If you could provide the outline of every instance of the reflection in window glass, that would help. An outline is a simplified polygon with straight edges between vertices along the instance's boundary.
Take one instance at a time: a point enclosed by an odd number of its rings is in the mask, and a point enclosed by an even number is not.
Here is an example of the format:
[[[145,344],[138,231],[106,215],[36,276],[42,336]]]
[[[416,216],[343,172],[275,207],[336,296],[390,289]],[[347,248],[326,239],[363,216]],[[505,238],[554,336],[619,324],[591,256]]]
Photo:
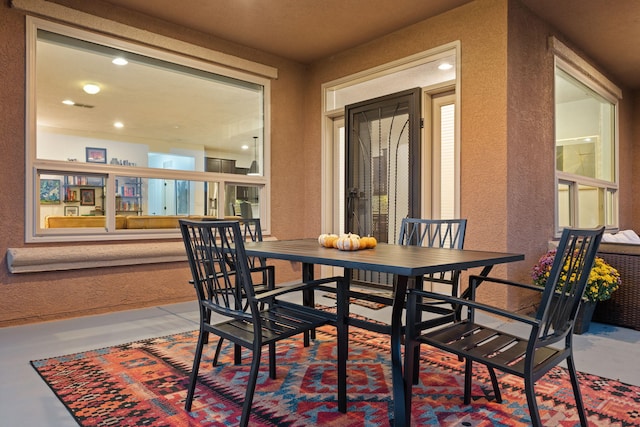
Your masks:
[[[608,226],[616,226],[617,211],[616,196],[616,192],[610,189],[605,192],[605,201],[606,205],[605,212],[607,216],[605,224]]]
[[[42,173],[38,175],[39,189],[39,200],[38,207],[40,228],[89,228],[100,227],[104,229],[106,225],[104,207],[106,188],[106,180],[104,176],[79,174],[58,174]]]
[[[558,69],[556,76],[556,93],[559,95],[556,100],[556,164],[557,170],[582,176],[610,181],[614,181],[614,109],[611,103],[563,71]]]
[[[601,189],[593,186],[583,185],[578,185],[579,198],[579,217],[577,226],[583,228],[592,228],[604,225],[605,224],[604,215],[604,191]]]
[[[555,75],[556,175],[559,183],[556,210],[558,223],[556,231],[568,226],[590,228],[604,225],[611,229],[617,227],[617,196],[616,133],[616,101],[609,95],[596,91],[597,85],[592,85],[588,79],[570,66],[561,63],[557,66]]]
[[[216,217],[216,212],[207,210],[206,201],[207,195],[205,192],[208,186],[206,183],[197,181],[151,178],[146,180],[142,180],[141,191],[146,196],[142,198],[140,205],[143,207],[142,214],[147,215],[165,215],[178,216],[203,215]],[[121,195],[116,195],[116,204],[118,203],[118,199]]]
[[[153,160],[156,153],[187,155],[196,159],[196,170],[205,170],[206,158],[227,159],[234,164],[226,173],[247,175],[254,164],[253,172],[262,171],[264,86],[257,84],[130,52],[38,29],[37,54],[37,159],[72,160],[85,162],[186,170],[178,165],[166,165]],[[104,155],[96,160],[85,153],[85,147],[98,147]],[[118,64],[112,62],[117,58],[126,60]]]
[[[570,185],[562,182],[558,184],[558,198],[557,202],[558,206],[557,213],[558,211],[558,223],[559,227],[569,227],[573,226],[572,214],[571,209],[572,203],[570,202],[572,197]]]
[[[26,139],[27,169],[32,170],[34,179],[28,174],[26,221],[28,241],[60,241],[160,238],[177,237],[178,218],[222,218],[237,210],[236,216],[259,217],[258,193],[269,184],[265,177],[265,119],[268,115],[269,80],[261,76],[152,48],[77,29],[35,21],[30,28],[35,37],[28,37],[26,57],[36,59],[27,65],[27,104],[29,133]]]
[[[226,184],[225,187],[225,199],[228,203],[225,207],[225,216],[233,216],[245,218],[259,218],[260,214],[259,195],[259,187],[248,185]]]

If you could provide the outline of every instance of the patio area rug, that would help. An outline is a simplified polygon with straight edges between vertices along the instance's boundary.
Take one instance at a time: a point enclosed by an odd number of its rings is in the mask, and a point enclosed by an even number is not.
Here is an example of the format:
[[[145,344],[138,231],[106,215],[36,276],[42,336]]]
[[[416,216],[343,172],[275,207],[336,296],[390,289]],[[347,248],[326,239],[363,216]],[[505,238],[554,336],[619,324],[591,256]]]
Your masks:
[[[184,402],[197,334],[193,331],[44,360],[32,361],[32,365],[81,426],[233,426],[239,422],[250,360],[248,352],[239,366],[233,365],[231,345],[226,345],[218,367],[211,367],[211,360],[217,339],[213,336],[204,354],[192,412],[184,412]],[[255,397],[250,426],[388,426],[392,408],[388,337],[352,328],[348,363],[348,414],[338,413],[336,403],[335,328],[323,327],[309,349],[303,347],[301,337],[278,343],[278,380],[269,380],[265,355]],[[487,373],[480,367],[475,368],[472,404],[464,405],[462,401],[463,386],[462,365],[456,358],[429,347],[422,347],[421,384],[415,387],[412,411],[412,425],[459,426],[528,426],[530,422],[522,380],[505,374],[500,379],[504,402],[500,405],[491,400],[492,392]],[[640,426],[640,388],[588,374],[581,374],[580,381],[590,426]],[[536,388],[544,425],[574,426],[579,424],[567,372],[558,367],[538,382]]]

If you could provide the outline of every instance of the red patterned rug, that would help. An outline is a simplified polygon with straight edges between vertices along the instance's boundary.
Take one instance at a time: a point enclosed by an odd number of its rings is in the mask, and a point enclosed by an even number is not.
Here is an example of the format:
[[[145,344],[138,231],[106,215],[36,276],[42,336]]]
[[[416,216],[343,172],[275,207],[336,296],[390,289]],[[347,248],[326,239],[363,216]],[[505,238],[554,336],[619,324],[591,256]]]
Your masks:
[[[65,356],[30,362],[81,426],[237,426],[243,401],[250,358],[247,353],[241,366],[233,365],[231,345],[225,347],[218,367],[211,367],[211,359],[216,340],[214,336],[204,356],[192,410],[189,414],[182,409],[198,332],[178,334]],[[299,338],[278,343],[278,380],[268,379],[266,358],[263,363],[254,401],[250,426],[388,426],[391,408],[388,337],[352,328],[348,369],[348,414],[337,412],[335,360],[336,354],[334,328],[324,327],[310,348],[304,348]],[[413,420],[414,425],[459,426],[528,426],[530,422],[521,379],[507,375],[500,377],[504,402],[500,405],[491,400],[492,390],[486,372],[476,366],[471,406],[462,403],[463,383],[460,361],[445,353],[423,346],[420,385],[414,387]],[[591,426],[640,426],[640,388],[583,373],[579,379]],[[545,425],[562,426],[579,425],[567,372],[558,367],[538,382],[536,387],[541,416]]]

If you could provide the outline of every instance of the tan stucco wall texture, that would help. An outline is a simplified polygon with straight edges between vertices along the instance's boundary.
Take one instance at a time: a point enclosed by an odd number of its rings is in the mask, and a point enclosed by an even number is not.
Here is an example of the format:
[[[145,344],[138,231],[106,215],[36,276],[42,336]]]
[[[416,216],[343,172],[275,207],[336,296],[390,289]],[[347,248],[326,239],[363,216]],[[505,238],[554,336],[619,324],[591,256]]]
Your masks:
[[[527,281],[530,268],[553,237],[553,206],[554,200],[553,55],[547,48],[547,38],[555,32],[515,0],[479,0],[310,65],[304,65],[126,11],[100,1],[58,0],[58,4],[277,68],[278,76],[271,85],[271,194],[272,234],[281,239],[312,237],[321,232],[321,84],[454,41],[460,41],[461,216],[469,219],[465,248],[526,253],[526,262],[495,268],[496,274]],[[9,273],[5,262],[0,269],[0,326],[48,320],[142,307],[194,299],[186,262],[15,275]],[[0,85],[0,149],[3,153],[0,201],[0,251],[3,255],[9,247],[24,247],[24,201],[25,149],[25,15],[4,3],[0,8],[0,60],[4,84]],[[632,204],[633,162],[640,155],[632,150],[640,134],[639,95],[630,93],[621,103],[620,126],[620,210],[621,228],[640,228],[637,205]],[[530,296],[488,288],[481,293],[485,300],[507,304],[512,309],[526,309],[532,302]],[[280,283],[298,278],[301,272],[285,262],[276,264]]]

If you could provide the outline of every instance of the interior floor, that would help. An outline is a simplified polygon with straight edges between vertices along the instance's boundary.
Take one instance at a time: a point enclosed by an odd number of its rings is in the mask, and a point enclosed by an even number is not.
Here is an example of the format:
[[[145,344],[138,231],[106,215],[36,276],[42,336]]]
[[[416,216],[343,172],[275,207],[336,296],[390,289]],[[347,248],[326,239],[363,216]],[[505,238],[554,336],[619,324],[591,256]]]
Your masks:
[[[39,323],[30,325],[0,328],[0,426],[53,426],[57,427],[78,426],[73,418],[31,366],[29,361],[101,348],[128,342],[191,330],[198,329],[198,316],[197,305],[195,301],[185,303],[57,321]],[[589,332],[574,337],[576,367],[579,371],[619,380],[628,384],[640,386],[640,364],[635,362],[640,354],[640,331],[596,323],[592,323]],[[382,320],[390,319],[390,311],[386,308],[379,310],[369,310],[353,304],[352,311]],[[513,325],[493,318],[485,320],[514,332]],[[334,305],[336,301],[323,297],[317,297],[319,304]]]

